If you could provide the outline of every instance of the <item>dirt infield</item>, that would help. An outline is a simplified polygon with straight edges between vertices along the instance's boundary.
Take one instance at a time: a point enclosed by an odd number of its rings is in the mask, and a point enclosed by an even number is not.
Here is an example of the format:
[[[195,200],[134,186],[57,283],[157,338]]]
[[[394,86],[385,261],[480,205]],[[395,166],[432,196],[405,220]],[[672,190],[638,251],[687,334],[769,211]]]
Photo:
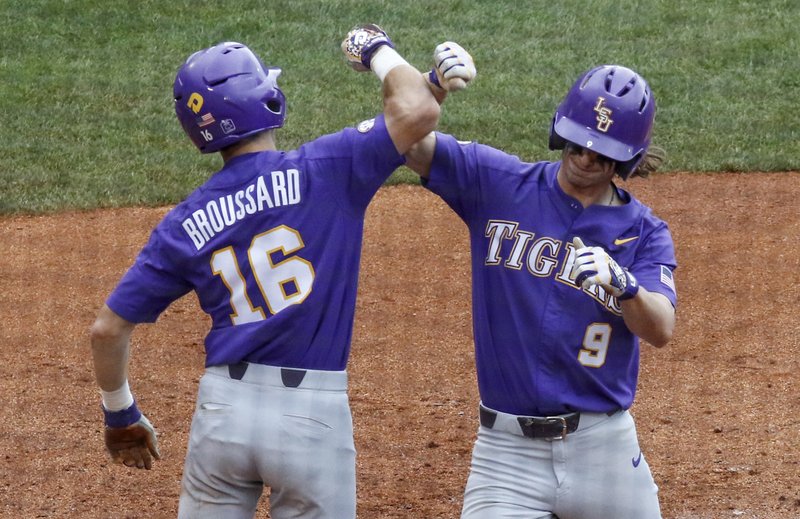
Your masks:
[[[677,248],[678,323],[675,340],[661,351],[644,344],[638,396],[633,407],[642,446],[659,487],[664,518],[800,518],[800,202],[800,173],[774,174],[667,174],[630,182],[627,187],[670,224]],[[163,458],[151,472],[135,471],[108,463],[102,440],[102,418],[89,354],[88,329],[99,307],[167,208],[115,210],[0,219],[0,234],[6,252],[0,259],[2,343],[0,350],[0,517],[149,518],[174,517],[196,386],[203,367],[202,341],[209,323],[192,295],[175,303],[155,325],[142,326],[134,333],[131,384],[141,406],[159,430]],[[458,518],[477,422],[477,392],[473,362],[470,305],[470,268],[466,228],[438,198],[417,186],[383,188],[368,210],[350,374],[358,456],[359,518]],[[265,504],[257,517],[268,517]]]

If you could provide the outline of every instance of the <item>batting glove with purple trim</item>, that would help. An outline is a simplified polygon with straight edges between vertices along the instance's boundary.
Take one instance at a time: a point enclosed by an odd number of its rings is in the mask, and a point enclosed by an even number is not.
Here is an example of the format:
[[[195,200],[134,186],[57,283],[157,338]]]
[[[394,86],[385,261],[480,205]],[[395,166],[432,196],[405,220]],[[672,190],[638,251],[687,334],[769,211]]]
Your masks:
[[[381,46],[386,45],[394,49],[394,45],[386,33],[378,26],[374,24],[366,24],[364,25],[359,25],[350,30],[341,44],[341,48],[347,59],[350,66],[354,69],[360,72],[371,70],[370,64],[372,56]]]
[[[437,46],[433,52],[434,66],[429,75],[430,82],[450,92],[463,89],[471,81],[475,78],[477,73],[473,59],[469,53],[457,43],[448,41]]]
[[[586,247],[579,237],[575,237],[572,242],[576,249],[573,267],[573,273],[576,283],[586,289],[594,285],[600,285],[611,295],[619,300],[625,300],[634,298],[639,289],[638,282],[633,275],[614,261],[602,247]]]

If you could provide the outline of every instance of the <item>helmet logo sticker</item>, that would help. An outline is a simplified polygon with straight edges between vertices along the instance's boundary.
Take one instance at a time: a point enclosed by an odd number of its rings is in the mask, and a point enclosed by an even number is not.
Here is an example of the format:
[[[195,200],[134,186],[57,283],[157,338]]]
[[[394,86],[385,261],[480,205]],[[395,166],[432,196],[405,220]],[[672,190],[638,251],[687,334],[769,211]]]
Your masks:
[[[202,107],[204,102],[203,98],[200,94],[196,93],[192,93],[188,100],[187,105],[194,113],[199,113]]]
[[[203,127],[207,126],[214,123],[215,119],[212,114],[208,113],[207,113],[202,116],[196,119],[197,125],[202,128]]]
[[[597,129],[602,132],[607,132],[614,121],[610,117],[612,113],[612,110],[605,106],[605,97],[599,96],[596,104],[593,110],[598,114],[596,119],[597,121]]]
[[[229,134],[233,132],[236,128],[234,123],[232,119],[223,119],[220,124],[220,127],[224,134]]]

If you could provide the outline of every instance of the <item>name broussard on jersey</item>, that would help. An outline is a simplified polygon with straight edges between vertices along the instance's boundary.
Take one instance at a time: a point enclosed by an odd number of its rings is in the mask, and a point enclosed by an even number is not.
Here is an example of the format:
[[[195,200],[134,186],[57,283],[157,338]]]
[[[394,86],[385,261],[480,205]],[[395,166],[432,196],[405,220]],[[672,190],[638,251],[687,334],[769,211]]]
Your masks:
[[[255,182],[242,189],[207,202],[205,207],[198,209],[182,222],[182,226],[198,251],[218,233],[240,221],[246,216],[268,209],[301,203],[300,180],[300,172],[296,169],[287,169],[287,171],[273,171],[268,175],[260,175]]]

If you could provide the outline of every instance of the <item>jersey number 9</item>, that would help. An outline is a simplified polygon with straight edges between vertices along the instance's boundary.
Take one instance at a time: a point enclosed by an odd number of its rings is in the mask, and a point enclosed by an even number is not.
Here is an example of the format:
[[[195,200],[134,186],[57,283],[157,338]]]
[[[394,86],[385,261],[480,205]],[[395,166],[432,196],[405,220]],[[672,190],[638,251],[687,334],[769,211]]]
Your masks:
[[[605,362],[611,337],[611,326],[606,323],[593,323],[587,327],[584,337],[582,347],[578,355],[578,361],[583,365],[588,367],[597,368],[602,367]]]

